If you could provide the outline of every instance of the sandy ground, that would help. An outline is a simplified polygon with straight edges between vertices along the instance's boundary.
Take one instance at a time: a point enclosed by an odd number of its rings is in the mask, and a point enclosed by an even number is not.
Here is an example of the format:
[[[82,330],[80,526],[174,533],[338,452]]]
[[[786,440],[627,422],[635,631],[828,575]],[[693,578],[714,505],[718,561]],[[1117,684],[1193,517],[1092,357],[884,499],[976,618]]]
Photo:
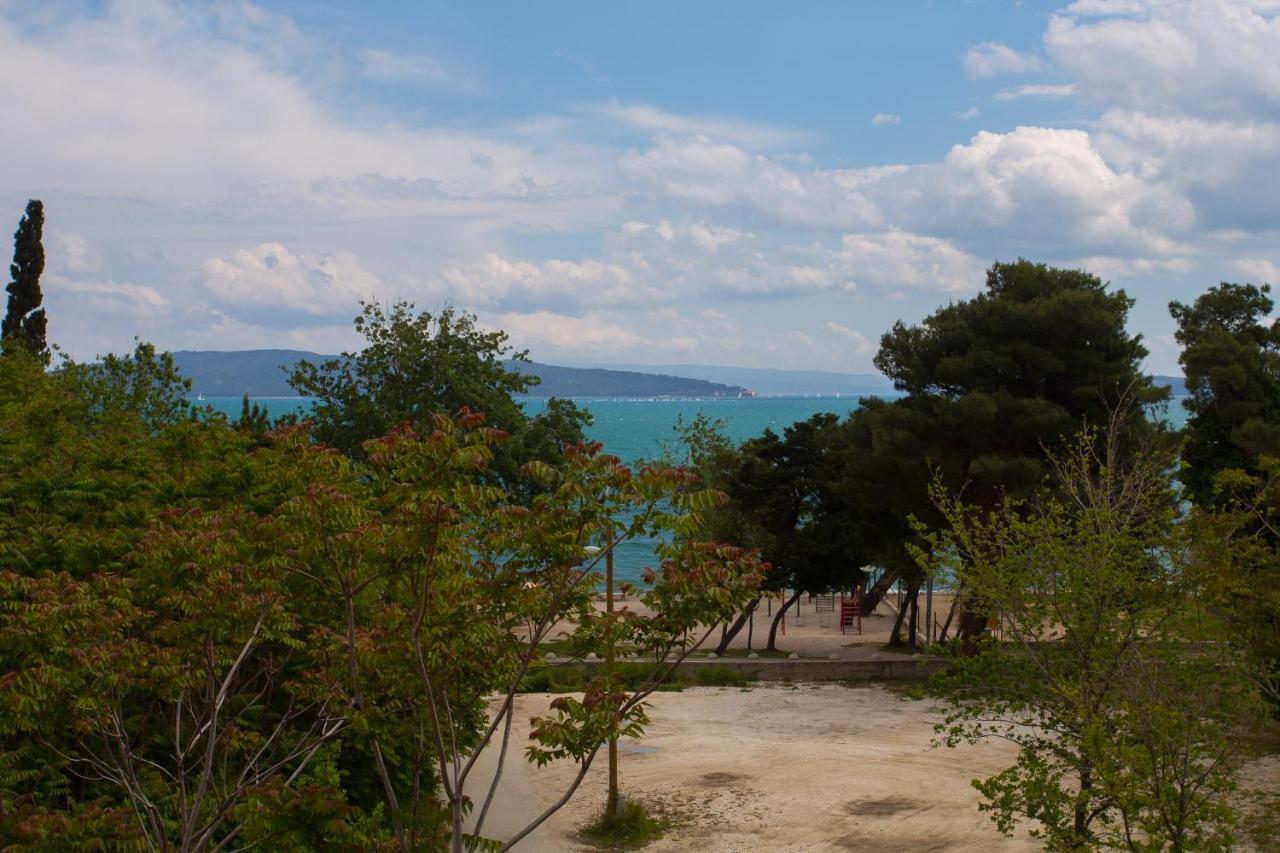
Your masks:
[[[896,616],[896,596],[890,595],[873,613],[862,617],[862,630],[860,634],[852,626],[840,631],[837,613],[819,613],[815,603],[805,596],[788,610],[783,631],[779,631],[777,647],[780,651],[798,654],[802,657],[857,659],[893,657],[897,654],[885,651]],[[745,626],[730,644],[730,648],[762,650],[766,648],[772,617],[769,610],[777,611],[780,601],[761,602],[750,626]],[[945,622],[952,597],[947,594],[935,594],[933,598],[933,615],[939,627]],[[719,640],[719,631],[712,633],[699,652],[704,653],[714,650]],[[648,613],[643,606],[633,601],[618,601],[618,608],[626,607],[641,614]],[[921,595],[919,633],[922,642],[925,620],[925,602]],[[560,624],[553,632],[552,639],[560,632],[570,632],[572,624]],[[603,602],[597,602],[597,607],[604,608]],[[838,596],[835,606],[839,607]]]
[[[930,747],[939,706],[929,701],[906,700],[880,687],[758,685],[749,689],[703,688],[654,695],[650,711],[652,722],[643,741],[620,743],[620,773],[624,794],[670,813],[678,824],[647,850],[782,851],[854,850],[877,851],[974,851],[1039,849],[1027,839],[1003,839],[977,807],[978,797],[969,780],[1007,767],[1012,753],[1004,743],[950,750]],[[573,777],[575,766],[563,761],[538,770],[519,760],[510,762],[486,834],[504,836],[552,802]],[[607,778],[603,752],[574,799],[517,850],[534,852],[590,849],[574,841],[575,832],[602,806]],[[547,706],[550,696],[520,696],[516,725]]]

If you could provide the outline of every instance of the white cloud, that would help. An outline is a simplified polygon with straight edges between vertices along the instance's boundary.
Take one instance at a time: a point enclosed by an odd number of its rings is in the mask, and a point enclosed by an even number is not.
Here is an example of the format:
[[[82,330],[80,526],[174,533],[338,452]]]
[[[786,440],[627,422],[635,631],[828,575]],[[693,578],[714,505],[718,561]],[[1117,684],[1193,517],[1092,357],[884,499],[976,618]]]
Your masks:
[[[578,316],[545,311],[497,314],[482,318],[488,325],[508,331],[517,347],[528,348],[535,360],[637,361],[652,364],[687,362],[787,368],[820,367],[835,370],[867,370],[876,345],[851,327],[832,322],[809,329],[764,327],[743,324],[716,311],[683,312],[669,308],[621,315],[601,311]]]
[[[440,89],[461,94],[475,95],[485,92],[485,87],[474,77],[450,68],[433,57],[424,55],[405,55],[377,49],[367,49],[360,54],[364,74],[369,78],[383,82],[400,83],[420,88]]]
[[[643,304],[663,295],[637,278],[631,269],[616,263],[595,260],[573,261],[552,259],[540,262],[512,261],[490,252],[482,260],[466,264],[451,264],[442,270],[439,288],[431,288],[435,294],[467,306],[481,307],[497,305],[506,306]]]
[[[1034,54],[1020,52],[1002,43],[996,42],[986,42],[970,47],[962,57],[962,63],[968,76],[974,79],[988,78],[999,75],[1036,73],[1044,69],[1044,61]]]
[[[1269,260],[1258,258],[1248,258],[1234,261],[1232,267],[1240,274],[1254,283],[1264,283],[1280,285],[1280,266]]]
[[[1027,84],[1019,87],[999,91],[994,97],[998,100],[1015,100],[1025,98],[1060,98],[1069,97],[1075,94],[1075,84]]]
[[[1279,201],[1272,182],[1259,177],[1280,173],[1280,122],[1172,117],[1115,110],[1105,113],[1097,123],[1094,138],[1100,151],[1118,168],[1141,177],[1152,185],[1164,187],[1193,201],[1200,221],[1209,228],[1266,231],[1275,227]]]
[[[321,255],[295,254],[279,243],[265,243],[250,249],[237,250],[227,257],[209,259],[204,266],[204,286],[226,303],[239,307],[264,307],[283,308],[315,315],[352,312],[360,299],[368,300],[376,297],[380,288],[378,278],[363,268],[354,255],[344,252]]]
[[[982,286],[984,264],[949,241],[900,231],[890,231],[876,234],[850,234],[843,237],[836,258],[836,267],[855,282],[891,293],[906,290],[917,290],[942,293],[975,292]]]
[[[169,302],[155,287],[110,281],[73,279],[54,274],[46,277],[46,285],[51,291],[60,293],[57,300],[64,304],[71,301],[62,299],[62,294],[71,293],[92,305],[99,311],[112,312],[122,311],[155,314],[169,307]]]
[[[100,268],[101,261],[95,254],[91,253],[88,242],[85,237],[78,233],[53,229],[44,241],[49,244],[47,268],[55,272],[59,270],[74,273],[92,272]]]
[[[852,353],[856,356],[864,357],[875,353],[878,348],[877,343],[869,338],[860,331],[829,320],[824,326],[828,331],[847,341]]]
[[[629,222],[606,237],[603,256],[579,260],[522,261],[491,254],[481,261],[446,267],[439,286],[428,291],[432,296],[489,308],[530,311],[536,307],[551,307],[566,313],[600,309],[634,308],[763,298],[778,299],[811,294],[849,294],[862,289],[893,295],[911,291],[950,293],[976,290],[982,283],[983,264],[948,240],[897,231],[846,234],[834,248],[820,243],[793,244],[704,221],[674,224],[665,220],[655,223]]]
[[[871,121],[873,126],[898,125],[901,123],[901,116],[897,114],[890,114],[881,112],[874,115]]]
[[[596,106],[596,113],[612,120],[643,131],[678,136],[699,136],[759,148],[770,148],[804,143],[810,135],[795,130],[731,119],[707,117],[692,117],[669,112],[648,104],[638,103],[627,104],[612,101]]]
[[[1195,263],[1189,258],[1152,258],[1105,256],[1090,256],[1069,261],[1065,266],[1085,270],[1107,280],[1162,274],[1183,275],[1195,269]]]
[[[956,113],[955,117],[962,120],[970,120],[976,118],[981,114],[978,107],[970,107],[962,111]]]
[[[524,192],[528,186],[561,188],[598,178],[592,168],[608,164],[589,155],[585,145],[542,148],[519,138],[504,140],[500,134],[403,127],[391,121],[360,125],[333,117],[303,84],[311,77],[299,72],[271,38],[281,27],[259,35],[254,6],[218,4],[219,18],[205,8],[155,1],[146,3],[114,2],[98,17],[77,17],[58,27],[28,28],[0,16],[0,100],[24,121],[0,123],[0,183],[16,190],[72,188],[79,193],[187,200],[220,196],[233,187],[375,174],[437,181],[442,191],[456,196]]]
[[[780,221],[826,229],[856,229],[879,226],[883,223],[873,203],[860,192],[859,186],[871,172],[844,174],[815,169],[797,170],[782,161],[746,151],[739,147],[702,137],[680,140],[660,136],[647,150],[625,154],[619,161],[621,176],[666,198],[698,206],[737,207],[757,211]]]
[[[1148,2],[1107,3],[1095,1],[1069,6],[1068,14],[1053,16],[1044,37],[1045,48],[1057,67],[1074,79],[1081,94],[1105,106],[1148,111],[1164,111],[1210,117],[1280,113],[1280,5],[1246,0],[1152,0]]]

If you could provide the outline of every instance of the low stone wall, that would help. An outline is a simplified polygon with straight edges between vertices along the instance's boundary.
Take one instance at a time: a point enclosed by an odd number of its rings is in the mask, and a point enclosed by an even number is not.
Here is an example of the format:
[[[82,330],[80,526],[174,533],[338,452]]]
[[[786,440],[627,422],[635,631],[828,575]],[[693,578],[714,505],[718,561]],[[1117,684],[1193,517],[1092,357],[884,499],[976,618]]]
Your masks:
[[[752,680],[764,682],[869,681],[922,681],[939,670],[943,664],[940,658],[903,656],[893,658],[850,660],[761,658],[749,659],[739,658],[691,659],[680,664],[678,672],[692,676],[699,667],[719,667],[737,670]],[[601,660],[565,661],[556,665],[594,668],[605,665]]]

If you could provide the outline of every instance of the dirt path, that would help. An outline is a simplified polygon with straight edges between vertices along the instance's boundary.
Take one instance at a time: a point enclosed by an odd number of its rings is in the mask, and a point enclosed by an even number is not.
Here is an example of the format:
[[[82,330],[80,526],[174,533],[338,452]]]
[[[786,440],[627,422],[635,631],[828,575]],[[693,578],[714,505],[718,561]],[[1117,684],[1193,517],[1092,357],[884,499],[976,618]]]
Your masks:
[[[1003,839],[977,807],[978,796],[969,779],[1007,767],[1012,751],[999,744],[950,750],[929,748],[939,708],[933,702],[906,700],[877,686],[851,688],[835,685],[775,686],[749,688],[702,688],[654,695],[648,734],[642,742],[622,742],[620,768],[624,794],[669,811],[680,824],[647,850],[782,851],[855,850],[872,851],[975,851],[1039,849],[1027,839]],[[521,767],[505,779],[495,806],[506,818],[518,818],[553,800],[571,778],[574,768],[566,762],[539,769]],[[575,831],[603,804],[606,764],[602,754],[576,797],[547,824],[537,840],[517,850],[587,850],[573,840]],[[516,720],[520,723],[547,706],[547,695],[520,696]]]

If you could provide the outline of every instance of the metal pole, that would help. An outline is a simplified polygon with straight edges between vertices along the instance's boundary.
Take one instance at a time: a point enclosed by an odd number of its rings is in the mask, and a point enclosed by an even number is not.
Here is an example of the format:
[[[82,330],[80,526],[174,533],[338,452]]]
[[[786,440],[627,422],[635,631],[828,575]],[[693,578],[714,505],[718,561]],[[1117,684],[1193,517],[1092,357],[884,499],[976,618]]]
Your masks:
[[[606,581],[607,585],[606,598],[606,607],[610,632],[606,648],[606,665],[610,682],[615,678],[615,652],[613,635],[614,593],[614,545],[612,523],[607,526],[606,543]],[[608,762],[609,783],[606,811],[608,819],[615,819],[618,815],[619,796],[617,738],[610,737],[608,743]]]

